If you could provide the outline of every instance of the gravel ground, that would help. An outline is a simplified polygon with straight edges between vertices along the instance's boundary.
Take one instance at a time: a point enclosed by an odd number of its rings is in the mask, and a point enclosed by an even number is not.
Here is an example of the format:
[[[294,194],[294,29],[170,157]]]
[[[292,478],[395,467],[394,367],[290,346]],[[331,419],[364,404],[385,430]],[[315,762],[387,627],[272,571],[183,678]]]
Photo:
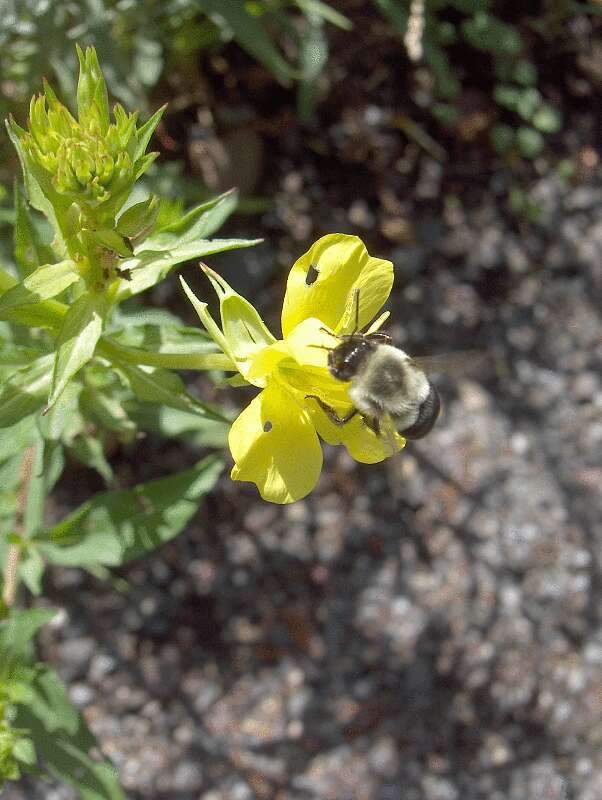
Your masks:
[[[421,353],[478,344],[490,352],[490,367],[480,376],[439,382],[446,410],[434,433],[381,466],[356,465],[340,449],[326,449],[326,469],[315,494],[285,509],[259,502],[253,489],[223,479],[185,535],[125,573],[131,586],[127,595],[72,570],[54,570],[46,599],[65,610],[43,637],[42,651],[71,686],[71,695],[116,766],[130,798],[162,800],[598,800],[602,795],[602,628],[601,624],[602,350],[602,176],[595,171],[577,187],[549,177],[536,181],[530,194],[543,208],[538,224],[521,229],[499,209],[495,196],[469,211],[453,207],[440,219],[426,209],[413,222],[426,238],[391,250],[399,270],[391,330],[401,345],[420,344]],[[70,790],[29,782],[4,793],[7,800],[68,800]]]

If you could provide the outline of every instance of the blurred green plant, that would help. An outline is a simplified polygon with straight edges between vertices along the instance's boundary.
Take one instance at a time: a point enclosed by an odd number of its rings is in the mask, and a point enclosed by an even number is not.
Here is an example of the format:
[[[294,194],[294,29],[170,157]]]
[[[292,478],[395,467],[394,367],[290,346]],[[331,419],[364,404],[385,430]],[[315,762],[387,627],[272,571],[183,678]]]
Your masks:
[[[310,119],[320,98],[320,81],[329,59],[329,25],[351,32],[352,21],[330,0],[103,0],[11,0],[0,22],[0,66],[4,78],[0,87],[0,112],[17,114],[38,86],[41,74],[56,79],[64,96],[75,97],[73,43],[76,39],[94,45],[103,61],[106,80],[113,96],[147,114],[154,91],[167,91],[166,79],[177,72],[194,85],[201,51],[216,53],[225,45],[234,41],[286,87],[297,86],[297,108],[301,121]],[[510,14],[507,6],[495,0],[373,0],[374,5],[402,39],[413,62],[426,65],[433,79],[433,102],[428,105],[435,120],[448,129],[462,119],[463,94],[474,85],[490,86],[490,104],[496,113],[486,126],[495,151],[531,159],[542,153],[548,136],[562,129],[562,112],[545,97],[532,51],[538,39],[548,47],[566,35],[567,24],[578,15],[601,13],[601,6],[579,0],[544,4],[538,12],[527,10]],[[478,74],[465,63],[478,63]],[[10,176],[0,173],[0,182]]]
[[[232,365],[207,336],[167,312],[121,305],[162,281],[177,264],[209,254],[254,245],[256,240],[209,238],[235,209],[238,197],[233,190],[186,211],[153,195],[140,196],[139,180],[158,154],[145,151],[164,110],[160,109],[142,123],[118,104],[110,111],[106,85],[94,49],[78,49],[79,77],[76,88],[76,114],[70,112],[47,83],[42,95],[32,98],[27,128],[9,119],[6,126],[21,163],[25,189],[15,186],[13,254],[0,269],[0,559],[3,577],[0,610],[0,782],[18,779],[23,772],[48,772],[72,784],[83,798],[123,798],[112,765],[92,757],[96,744],[56,674],[36,658],[32,641],[38,629],[54,615],[47,609],[16,610],[18,584],[39,595],[47,564],[70,564],[94,571],[127,563],[176,536],[194,514],[203,495],[212,488],[224,465],[219,453],[207,457],[185,471],[127,489],[99,493],[53,527],[44,525],[45,500],[62,474],[68,458],[95,469],[110,486],[114,475],[106,454],[107,448],[134,441],[140,428],[186,439],[202,446],[224,447],[229,421],[220,409],[211,407],[187,391],[176,370],[220,370]]]
[[[432,114],[445,126],[452,127],[461,120],[461,93],[475,84],[474,76],[464,63],[480,53],[477,85],[490,83],[492,87],[491,102],[501,119],[489,127],[489,136],[494,149],[502,155],[514,153],[531,160],[541,154],[545,147],[545,137],[562,129],[562,113],[548,101],[539,87],[539,74],[536,66],[526,54],[528,49],[523,31],[534,32],[546,40],[564,34],[563,24],[579,14],[600,13],[602,8],[587,3],[569,2],[555,4],[548,10],[542,9],[539,15],[526,11],[520,15],[520,24],[506,22],[507,6],[494,0],[428,0],[416,3],[409,0],[373,0],[376,6],[404,40],[409,56],[416,62],[423,61],[433,76],[435,101],[431,107]]]

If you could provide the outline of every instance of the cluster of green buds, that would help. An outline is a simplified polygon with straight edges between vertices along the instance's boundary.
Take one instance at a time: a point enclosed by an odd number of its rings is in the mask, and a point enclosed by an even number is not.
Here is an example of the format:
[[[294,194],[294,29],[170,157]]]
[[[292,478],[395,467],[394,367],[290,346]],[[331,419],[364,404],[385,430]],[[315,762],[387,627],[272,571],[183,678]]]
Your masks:
[[[115,218],[130,195],[136,181],[156,158],[157,153],[144,153],[163,112],[162,107],[143,125],[137,127],[137,113],[128,114],[118,103],[114,106],[111,120],[107,90],[94,48],[83,51],[78,47],[80,74],[77,90],[77,120],[59,99],[48,84],[44,83],[44,93],[31,100],[28,130],[23,129],[12,119],[9,123],[9,131],[21,157],[25,174],[29,174],[30,193],[32,180],[43,197],[38,206],[54,224],[65,255],[80,263],[82,277],[90,273],[90,261],[107,264],[107,253],[115,257],[129,257],[132,253],[131,239],[137,239],[152,228],[158,211],[158,202],[151,198],[128,212],[128,217],[119,224]],[[98,281],[97,270],[92,270],[93,280]]]

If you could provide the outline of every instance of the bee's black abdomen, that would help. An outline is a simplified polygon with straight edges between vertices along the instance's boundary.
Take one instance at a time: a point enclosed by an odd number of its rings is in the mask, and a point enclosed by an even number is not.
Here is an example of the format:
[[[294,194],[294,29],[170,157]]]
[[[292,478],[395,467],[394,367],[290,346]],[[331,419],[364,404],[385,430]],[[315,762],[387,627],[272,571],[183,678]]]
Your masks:
[[[407,439],[418,439],[423,437],[431,431],[439,415],[441,406],[438,392],[433,385],[429,383],[429,393],[420,406],[417,419],[412,425],[404,430],[398,432]]]

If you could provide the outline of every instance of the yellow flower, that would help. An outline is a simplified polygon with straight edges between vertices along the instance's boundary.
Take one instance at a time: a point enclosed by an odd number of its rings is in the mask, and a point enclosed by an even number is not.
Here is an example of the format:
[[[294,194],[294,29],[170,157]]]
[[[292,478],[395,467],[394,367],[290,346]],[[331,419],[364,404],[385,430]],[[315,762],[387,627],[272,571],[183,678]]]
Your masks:
[[[342,416],[353,407],[347,391],[351,384],[334,379],[327,366],[327,350],[337,345],[334,336],[352,332],[355,324],[356,294],[359,289],[359,327],[364,330],[390,295],[393,281],[393,265],[388,261],[371,257],[359,237],[332,233],[319,239],[294,265],[288,278],[281,319],[283,339],[275,340],[255,308],[209,268],[203,267],[220,299],[221,330],[207,311],[207,304],[201,303],[183,281],[184,288],[209,334],[232,362],[232,370],[238,371],[245,382],[260,388],[260,392],[235,420],[229,433],[229,445],[235,463],[231,475],[233,479],[255,482],[264,499],[278,503],[290,503],[307,495],[318,481],[323,459],[319,436],[331,445],[343,444],[354,459],[366,463],[375,463],[391,455],[391,443],[375,434],[358,414],[346,425],[336,426],[310,395],[317,395]],[[369,329],[376,330],[387,317],[385,312]],[[397,450],[405,444],[403,437],[397,436]]]

